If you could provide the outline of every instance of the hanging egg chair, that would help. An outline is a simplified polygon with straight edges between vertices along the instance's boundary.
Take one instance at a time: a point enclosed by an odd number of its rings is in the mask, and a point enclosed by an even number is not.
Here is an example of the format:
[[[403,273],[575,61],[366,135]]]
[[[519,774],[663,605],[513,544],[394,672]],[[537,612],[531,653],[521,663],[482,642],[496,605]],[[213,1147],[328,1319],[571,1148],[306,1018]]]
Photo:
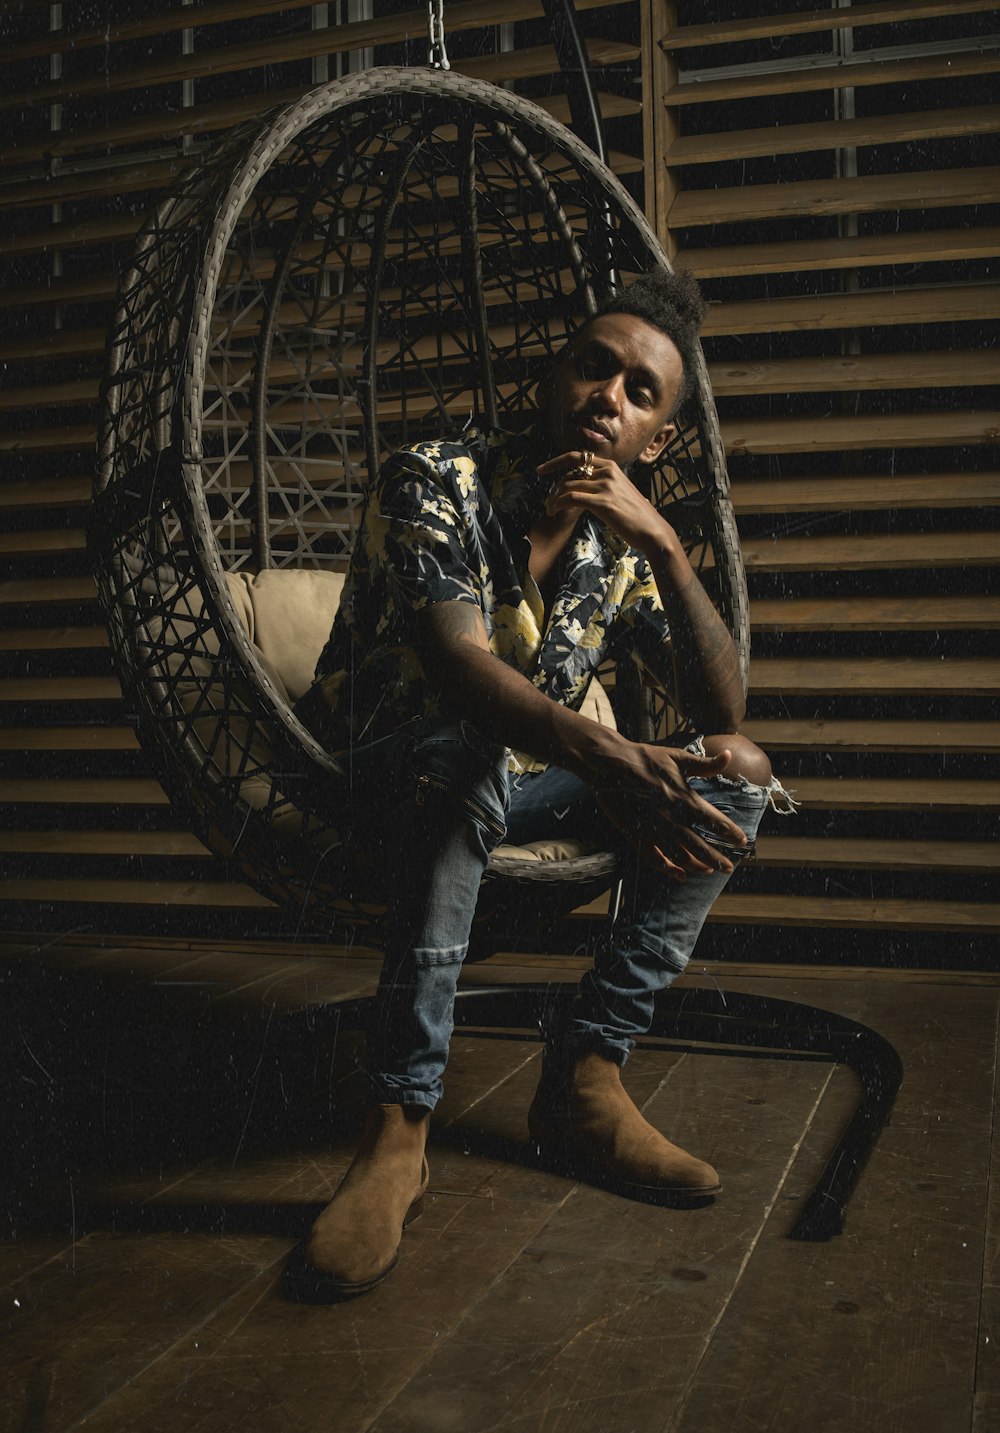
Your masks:
[[[90,538],[117,668],[170,796],[205,843],[261,891],[328,932],[335,921],[378,924],[377,879],[339,840],[335,816],[340,767],[292,714],[329,632],[367,486],[384,457],[400,444],[455,433],[469,421],[516,430],[532,420],[536,385],[564,343],[611,287],[668,262],[629,194],[589,149],[539,107],[493,86],[443,70],[375,69],[328,84],[234,131],[176,183],[144,226],[123,281],[110,340]],[[699,362],[695,394],[680,419],[677,436],[650,476],[652,498],[677,528],[736,641],[745,674],[749,652],[746,592],[717,422],[704,366]],[[607,888],[616,874],[613,854],[571,847],[544,861],[536,851],[502,847],[491,860],[483,896],[503,882],[561,890],[566,910]],[[638,739],[669,730],[671,714],[623,670],[614,684],[616,721]]]

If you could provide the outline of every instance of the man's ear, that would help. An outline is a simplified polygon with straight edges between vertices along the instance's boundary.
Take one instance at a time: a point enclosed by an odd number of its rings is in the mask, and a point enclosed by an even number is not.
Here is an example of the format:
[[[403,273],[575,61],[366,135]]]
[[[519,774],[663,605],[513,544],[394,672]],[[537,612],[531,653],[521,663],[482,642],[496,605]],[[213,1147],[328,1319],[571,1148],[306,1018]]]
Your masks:
[[[677,431],[675,423],[668,423],[663,425],[639,456],[639,461],[646,464],[651,464],[655,462]]]
[[[551,367],[537,384],[535,394],[537,410],[542,411],[547,409],[551,396],[552,372]]]

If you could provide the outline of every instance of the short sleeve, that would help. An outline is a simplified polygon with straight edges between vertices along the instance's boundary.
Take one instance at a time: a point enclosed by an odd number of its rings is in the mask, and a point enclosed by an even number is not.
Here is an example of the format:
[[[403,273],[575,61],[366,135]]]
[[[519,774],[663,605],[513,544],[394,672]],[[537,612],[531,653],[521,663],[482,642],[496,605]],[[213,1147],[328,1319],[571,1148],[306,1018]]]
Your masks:
[[[415,612],[440,602],[461,601],[481,606],[480,583],[470,564],[466,546],[466,526],[459,493],[451,491],[431,461],[411,451],[392,456],[382,467],[366,513],[364,540],[369,564],[380,569],[397,606]]]

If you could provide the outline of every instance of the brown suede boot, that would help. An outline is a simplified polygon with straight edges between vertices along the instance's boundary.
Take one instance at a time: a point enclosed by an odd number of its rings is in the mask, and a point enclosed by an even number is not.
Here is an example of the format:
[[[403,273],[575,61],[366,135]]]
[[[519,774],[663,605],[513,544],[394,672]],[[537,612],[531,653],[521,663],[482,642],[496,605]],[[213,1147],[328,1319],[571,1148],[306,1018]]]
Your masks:
[[[548,1056],[528,1117],[529,1133],[544,1154],[565,1157],[572,1171],[587,1180],[607,1185],[624,1194],[647,1195],[660,1193],[672,1196],[672,1202],[702,1199],[720,1192],[721,1184],[714,1168],[670,1142],[647,1122],[624,1089],[619,1064],[588,1051],[563,1071]]]
[[[368,1108],[360,1146],[334,1197],[314,1223],[309,1238],[294,1250],[285,1271],[284,1291],[289,1298],[302,1302],[332,1302],[369,1291],[390,1273],[396,1263],[403,1229],[420,1215],[430,1173],[424,1155],[430,1113],[422,1106],[379,1105]]]

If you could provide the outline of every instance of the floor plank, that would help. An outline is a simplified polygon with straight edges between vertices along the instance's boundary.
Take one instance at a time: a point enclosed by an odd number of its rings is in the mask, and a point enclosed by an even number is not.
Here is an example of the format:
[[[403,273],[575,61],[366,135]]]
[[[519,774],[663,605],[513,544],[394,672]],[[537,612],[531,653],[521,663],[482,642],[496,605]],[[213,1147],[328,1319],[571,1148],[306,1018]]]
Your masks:
[[[1000,1148],[994,1138],[991,1152],[984,1255],[981,1316],[976,1351],[975,1392],[971,1433],[991,1433],[1000,1427]],[[1000,1026],[998,1026],[998,1054],[993,1092],[995,1109],[1000,1079]]]
[[[407,1233],[398,1270],[371,1296],[333,1309],[291,1306],[277,1288],[284,1255],[347,1168],[362,1092],[348,1071],[332,1134],[241,1145],[185,1160],[164,1149],[164,1166],[81,1177],[63,1191],[67,1227],[0,1247],[9,1336],[0,1358],[0,1426],[175,1433],[177,1429],[362,1433],[466,1433],[493,1428],[525,1433],[688,1433],[698,1429],[887,1433],[969,1429],[976,1399],[976,1433],[996,1427],[1000,1220],[989,1185],[1000,983],[990,974],[806,969],[754,971],[697,965],[687,982],[800,1001],[862,1019],[895,1043],[906,1067],[897,1107],[853,1196],[845,1233],[826,1244],[797,1244],[786,1237],[856,1095],[851,1074],[823,1063],[644,1048],[628,1063],[626,1083],[657,1125],[721,1168],[725,1192],[705,1209],[673,1210],[629,1201],[533,1167],[524,1134],[541,1049],[530,1031],[507,1038],[456,1038],[430,1150],[431,1192],[427,1214]],[[148,960],[163,978],[239,958],[238,948],[186,941],[158,952],[140,939],[108,946],[108,963]],[[302,973],[314,958],[261,942],[260,1010],[264,1019],[282,956]],[[502,977],[545,979],[545,956],[500,959]],[[581,962],[548,962],[553,978],[574,978]],[[373,959],[354,955],[359,980],[378,970]],[[473,968],[471,984],[498,978],[486,967]],[[984,1339],[975,1366],[981,1295]]]
[[[726,1191],[712,1207],[675,1211],[629,1201],[580,1185],[446,1343],[441,1342],[419,1375],[372,1425],[372,1433],[424,1433],[475,1428],[570,1430],[578,1433],[639,1433],[668,1427],[672,1409],[711,1334],[720,1307],[737,1281],[782,1182],[803,1123],[807,1123],[829,1078],[829,1066],[796,1064],[793,1080],[785,1062],[685,1054],[658,1079],[645,1109],[656,1124],[722,1165]],[[647,1067],[663,1057],[645,1055]]]
[[[815,980],[799,987],[818,1004],[845,1007],[893,1041],[904,1062],[904,1082],[891,1124],[884,1132],[852,1203],[846,1233],[826,1245],[787,1241],[780,1218],[768,1227],[671,1427],[677,1433],[716,1428],[772,1430],[808,1427],[814,1433],[841,1433],[846,1428],[881,1430],[928,1429],[957,1433],[970,1427],[996,1053],[997,1000],[980,992],[953,992],[944,1003],[931,992],[901,1000],[885,987],[846,993]]]

